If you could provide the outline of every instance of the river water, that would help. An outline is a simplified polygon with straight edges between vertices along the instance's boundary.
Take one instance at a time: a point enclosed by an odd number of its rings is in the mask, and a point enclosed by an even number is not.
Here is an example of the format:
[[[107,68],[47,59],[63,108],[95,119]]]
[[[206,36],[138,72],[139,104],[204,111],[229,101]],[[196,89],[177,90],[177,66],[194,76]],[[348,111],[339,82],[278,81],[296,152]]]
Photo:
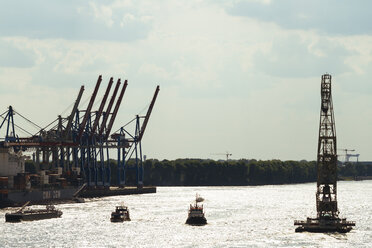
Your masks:
[[[315,195],[316,187],[315,183],[289,185],[233,187],[158,187],[158,192],[154,194],[120,196],[90,199],[84,203],[66,204],[57,205],[63,212],[62,218],[43,220],[30,222],[10,223],[5,222],[5,213],[15,209],[0,210],[0,247],[372,247],[372,181],[351,181],[338,183],[338,197],[340,216],[356,222],[356,227],[348,234],[338,234],[295,233],[294,219],[304,220],[308,217],[315,217]],[[195,199],[195,192],[205,198],[204,207],[208,222],[207,226],[189,226],[185,224],[189,204]],[[114,207],[124,202],[129,208],[132,221],[121,223],[111,223],[109,219]]]

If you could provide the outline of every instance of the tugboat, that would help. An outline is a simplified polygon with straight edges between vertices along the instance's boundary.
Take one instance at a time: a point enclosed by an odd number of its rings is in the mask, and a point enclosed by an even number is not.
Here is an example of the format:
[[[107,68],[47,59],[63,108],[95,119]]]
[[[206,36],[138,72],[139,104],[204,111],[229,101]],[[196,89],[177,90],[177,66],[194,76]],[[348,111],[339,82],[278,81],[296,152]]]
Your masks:
[[[25,209],[25,207],[30,203],[28,202],[22,206],[18,211],[11,213],[7,213],[5,214],[5,218],[6,222],[12,222],[29,221],[45,219],[53,218],[57,218],[62,216],[62,211],[58,210],[52,205],[47,205],[45,209]]]
[[[203,225],[207,224],[207,221],[204,215],[203,206],[204,205],[198,205],[198,202],[201,202],[205,200],[197,194],[196,195],[195,203],[194,205],[190,204],[189,212],[188,213],[188,217],[186,221],[186,224],[193,225]]]
[[[128,221],[132,220],[130,219],[128,207],[123,205],[119,205],[121,206],[116,206],[116,207],[115,211],[111,213],[111,216],[110,221],[113,222],[119,222]]]

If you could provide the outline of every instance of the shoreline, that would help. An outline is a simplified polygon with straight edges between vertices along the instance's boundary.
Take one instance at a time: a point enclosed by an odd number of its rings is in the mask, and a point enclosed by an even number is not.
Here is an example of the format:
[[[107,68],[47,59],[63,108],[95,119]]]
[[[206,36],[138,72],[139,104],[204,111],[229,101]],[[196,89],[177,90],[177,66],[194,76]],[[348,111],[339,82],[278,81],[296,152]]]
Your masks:
[[[231,187],[250,186],[268,186],[273,185],[271,186],[282,185],[292,185],[299,184],[316,183],[316,179],[315,181],[302,182],[286,183],[277,183],[257,184],[246,184],[226,185],[208,184],[202,185],[157,185],[154,187]],[[343,177],[338,179],[337,181],[361,181],[372,180],[372,176],[366,176],[364,177],[357,177],[358,179],[353,178],[355,177]]]

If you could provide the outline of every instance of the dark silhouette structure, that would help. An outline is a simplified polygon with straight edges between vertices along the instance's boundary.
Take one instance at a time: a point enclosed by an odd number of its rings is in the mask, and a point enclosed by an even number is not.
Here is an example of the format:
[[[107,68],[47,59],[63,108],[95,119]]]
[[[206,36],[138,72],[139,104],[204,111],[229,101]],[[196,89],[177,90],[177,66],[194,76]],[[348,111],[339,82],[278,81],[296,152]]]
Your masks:
[[[337,203],[337,150],[336,133],[331,90],[331,75],[326,74],[322,76],[321,83],[321,104],[320,119],[318,144],[317,165],[317,189],[316,198],[317,218],[309,218],[305,221],[295,221],[294,225],[299,225],[295,232],[309,231],[310,232],[349,232],[355,224],[355,222],[347,221],[338,217],[339,213]]]
[[[72,176],[74,180],[91,187],[105,188],[112,186],[111,173],[111,165],[106,161],[110,161],[110,150],[117,150],[117,173],[118,177],[115,184],[121,187],[126,186],[126,171],[135,171],[136,184],[139,188],[143,188],[143,178],[144,172],[141,142],[160,88],[157,86],[152,100],[145,116],[136,115],[132,120],[115,132],[111,131],[128,84],[126,79],[122,85],[120,77],[117,81],[106,110],[105,105],[110,95],[110,91],[115,80],[111,77],[98,110],[93,109],[102,79],[100,74],[86,110],[79,110],[79,106],[85,87],[81,86],[78,96],[73,106],[71,114],[64,119],[60,114],[56,120],[43,129],[27,119],[25,119],[41,129],[37,134],[29,133],[30,137],[17,137],[14,126],[19,129],[25,131],[22,127],[15,125],[13,118],[14,113],[23,117],[10,106],[8,111],[0,115],[3,119],[0,125],[0,129],[7,123],[6,135],[3,142],[0,137],[0,149],[7,149],[11,148],[16,152],[34,150],[33,159],[38,168],[45,168],[49,171],[56,170],[69,183]],[[135,131],[129,131],[127,126],[135,122]],[[129,167],[128,160],[135,160],[135,166]],[[48,127],[54,124],[51,128]]]

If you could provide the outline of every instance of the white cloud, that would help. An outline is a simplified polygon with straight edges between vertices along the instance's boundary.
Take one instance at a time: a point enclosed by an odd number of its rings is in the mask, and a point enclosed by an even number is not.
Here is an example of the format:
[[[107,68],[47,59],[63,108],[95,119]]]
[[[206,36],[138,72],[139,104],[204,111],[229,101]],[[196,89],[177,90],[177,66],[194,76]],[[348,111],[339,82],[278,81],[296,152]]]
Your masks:
[[[142,65],[141,65],[138,71],[139,74],[146,74],[150,77],[153,77],[155,81],[156,80],[169,80],[170,78],[170,73],[165,69],[161,67],[154,64],[144,64]]]
[[[23,89],[26,88],[30,87],[32,79],[31,73],[31,69],[11,68],[0,68],[0,84],[1,94],[2,98],[6,96],[6,99],[2,99],[2,103],[6,106],[6,101],[9,101],[15,99],[16,94]]]
[[[99,20],[104,22],[108,27],[112,27],[112,26],[114,22],[112,18],[112,9],[108,7],[103,5],[97,6],[96,3],[92,2],[89,3],[89,4],[92,9],[93,9],[95,18],[99,19]]]
[[[115,1],[104,5],[93,2],[96,15],[107,29],[135,28],[146,33],[130,41],[113,38],[101,39],[40,38],[28,37],[27,32],[22,36],[8,36],[1,39],[9,46],[21,52],[18,59],[22,59],[22,53],[29,55],[33,60],[27,68],[0,67],[0,79],[1,83],[0,104],[3,108],[16,102],[20,113],[26,112],[31,119],[46,123],[54,118],[74,101],[81,84],[86,86],[84,97],[89,98],[99,74],[104,78],[99,94],[101,94],[110,77],[128,79],[129,83],[114,129],[125,123],[146,106],[150,100],[156,84],[160,84],[160,93],[144,139],[145,155],[157,158],[198,157],[210,157],[210,153],[229,151],[234,154],[232,158],[281,159],[315,159],[320,100],[319,91],[321,74],[328,71],[334,75],[334,94],[336,114],[336,125],[340,125],[339,137],[345,144],[358,142],[345,125],[350,122],[347,111],[363,106],[363,115],[353,115],[352,121],[360,123],[356,138],[369,131],[369,100],[372,89],[370,85],[372,50],[370,36],[332,36],[313,30],[287,29],[273,22],[269,23],[248,17],[228,15],[222,5],[205,1],[165,1]],[[360,153],[368,154],[368,141],[360,139]],[[125,31],[119,35],[132,34]]]
[[[135,20],[135,19],[134,15],[127,13],[129,14],[126,14],[124,15],[120,24],[121,28],[122,27],[125,25],[126,25],[134,20]]]
[[[340,44],[352,53],[352,55],[346,58],[345,61],[346,64],[353,68],[354,72],[358,74],[366,74],[370,72],[372,64],[372,36],[368,36],[364,35],[364,36],[339,37],[332,37],[331,40],[338,44]]]
[[[300,0],[280,0],[266,2],[269,4],[261,4],[266,1],[230,1],[228,5],[222,4],[231,15],[242,16],[259,20],[265,22],[273,22],[286,29],[301,30],[317,30],[329,34],[346,35],[371,34],[372,30],[369,20],[370,15],[369,10],[371,6],[371,2],[367,1],[360,1],[353,4],[346,0],[330,0],[326,2],[319,0],[308,1]]]

